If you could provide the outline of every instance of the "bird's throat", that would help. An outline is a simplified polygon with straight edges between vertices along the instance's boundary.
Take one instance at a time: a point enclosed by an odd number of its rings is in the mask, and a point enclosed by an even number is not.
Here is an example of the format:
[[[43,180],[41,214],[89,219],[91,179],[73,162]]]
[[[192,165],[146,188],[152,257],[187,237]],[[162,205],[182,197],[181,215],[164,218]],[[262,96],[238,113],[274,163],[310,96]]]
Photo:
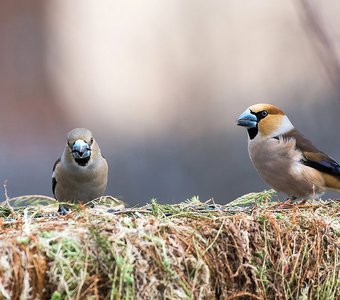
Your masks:
[[[253,128],[249,128],[247,129],[250,140],[253,140],[256,136],[258,133],[258,128],[256,127],[251,127]]]
[[[83,158],[75,158],[76,163],[80,166],[85,167],[88,163],[90,159],[90,156]]]

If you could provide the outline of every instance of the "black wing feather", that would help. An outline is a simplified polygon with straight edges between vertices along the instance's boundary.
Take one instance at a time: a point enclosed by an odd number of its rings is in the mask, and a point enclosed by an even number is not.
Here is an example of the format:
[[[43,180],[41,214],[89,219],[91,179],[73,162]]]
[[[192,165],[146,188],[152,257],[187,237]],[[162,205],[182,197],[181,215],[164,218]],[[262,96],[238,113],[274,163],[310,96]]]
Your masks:
[[[57,179],[56,181],[55,177],[52,177],[52,189],[54,197],[56,197],[55,192],[56,187],[57,183]]]
[[[53,175],[52,177],[52,191],[55,198],[56,198],[55,194],[56,184],[57,186],[57,181],[55,177]],[[53,169],[53,173],[55,170],[57,165],[61,160],[61,158],[59,158],[59,160],[58,158],[54,164]]]
[[[306,158],[302,161],[303,164],[307,166],[311,167],[322,172],[332,175],[340,176],[340,165],[330,157],[328,157],[325,159],[320,161],[316,161]]]

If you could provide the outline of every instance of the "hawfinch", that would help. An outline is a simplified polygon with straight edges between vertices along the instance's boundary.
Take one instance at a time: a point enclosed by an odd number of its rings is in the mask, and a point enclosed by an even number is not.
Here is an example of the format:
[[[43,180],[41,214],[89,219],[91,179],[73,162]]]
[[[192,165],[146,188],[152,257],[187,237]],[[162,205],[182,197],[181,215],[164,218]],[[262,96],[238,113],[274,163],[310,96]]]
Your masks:
[[[325,191],[331,190],[340,192],[340,165],[333,159],[319,150],[297,130],[294,127],[286,115],[280,109],[273,105],[267,104],[256,104],[248,108],[245,112],[241,114],[237,120],[237,125],[245,127],[248,132],[248,148],[250,159],[261,177],[276,190],[287,194],[291,200],[298,198],[305,198],[311,195],[320,194]]]
[[[106,160],[102,155],[99,147],[89,130],[84,128],[76,128],[69,132],[67,136],[67,143],[61,158],[56,161],[53,168],[52,181],[52,188],[54,196],[58,201],[65,202],[87,202],[103,195],[107,185],[108,167]]]

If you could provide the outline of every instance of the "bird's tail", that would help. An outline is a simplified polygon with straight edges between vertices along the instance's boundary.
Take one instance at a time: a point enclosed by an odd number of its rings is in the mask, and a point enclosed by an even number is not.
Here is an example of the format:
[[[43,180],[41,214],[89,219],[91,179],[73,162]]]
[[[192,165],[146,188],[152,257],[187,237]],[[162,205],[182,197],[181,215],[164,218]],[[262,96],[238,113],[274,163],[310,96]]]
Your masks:
[[[324,174],[325,184],[326,189],[329,190],[333,191],[340,192],[340,175],[336,175]]]

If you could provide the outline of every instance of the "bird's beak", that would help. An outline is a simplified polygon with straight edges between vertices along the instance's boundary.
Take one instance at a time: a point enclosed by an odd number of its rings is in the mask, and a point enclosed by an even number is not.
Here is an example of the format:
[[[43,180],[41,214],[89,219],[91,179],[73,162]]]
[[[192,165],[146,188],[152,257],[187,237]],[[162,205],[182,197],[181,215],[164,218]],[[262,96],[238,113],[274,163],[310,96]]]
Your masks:
[[[256,128],[257,126],[258,121],[256,116],[255,115],[251,113],[249,109],[248,109],[240,115],[236,121],[236,122],[238,126],[242,126],[248,128]]]
[[[81,139],[79,139],[75,141],[72,147],[72,153],[75,159],[81,159],[88,158],[91,154],[91,150],[90,145],[83,140]]]

